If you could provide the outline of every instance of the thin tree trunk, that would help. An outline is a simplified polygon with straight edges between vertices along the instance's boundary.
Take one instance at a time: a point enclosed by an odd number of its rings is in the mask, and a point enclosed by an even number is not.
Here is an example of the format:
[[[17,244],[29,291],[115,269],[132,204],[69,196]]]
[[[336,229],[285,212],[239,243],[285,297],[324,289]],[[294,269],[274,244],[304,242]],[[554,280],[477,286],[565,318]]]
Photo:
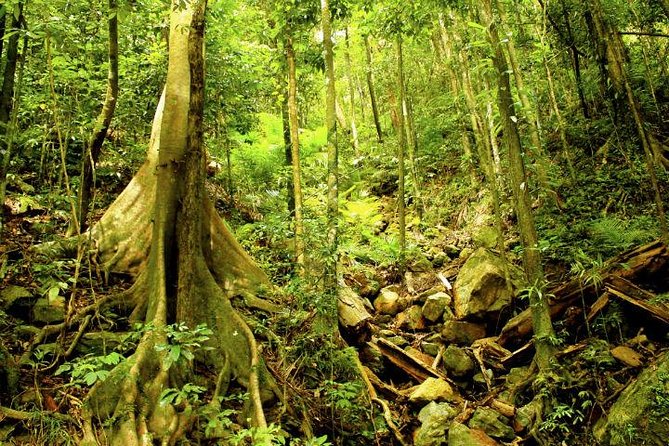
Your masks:
[[[78,214],[79,231],[82,232],[86,230],[92,192],[94,186],[95,168],[100,155],[105,138],[114,114],[118,96],[118,33],[117,0],[108,0],[108,34],[108,65],[107,88],[104,105],[97,119],[93,133],[82,156],[82,166],[78,198]]]
[[[288,107],[290,126],[292,167],[293,177],[294,203],[294,211],[295,261],[299,276],[305,274],[304,267],[305,262],[304,255],[304,232],[302,199],[299,139],[299,124],[297,106],[297,90],[296,67],[295,55],[292,42],[292,37],[288,36],[285,41],[285,48],[288,67]]]
[[[4,42],[4,38],[6,23],[6,5],[0,5],[0,66],[2,66],[3,56]]]
[[[288,101],[288,84],[284,81],[280,84],[285,84],[286,94],[284,94],[281,105],[282,125],[282,131],[284,146],[284,153],[285,165],[288,167],[292,167],[292,155],[291,132]],[[294,217],[295,201],[294,184],[293,183],[292,168],[290,174],[286,176],[287,207],[290,216]]]
[[[423,206],[418,175],[417,159],[418,145],[417,136],[415,128],[415,123],[413,117],[413,112],[411,100],[406,98],[406,86],[404,86],[404,101],[403,105],[404,121],[405,123],[408,143],[408,154],[413,193],[413,198],[418,215],[422,218],[423,212]]]
[[[599,0],[589,0],[589,4],[596,36],[599,42],[603,46],[608,62],[606,67],[609,79],[617,93],[625,96],[634,120],[638,136],[643,149],[654,195],[658,220],[663,239],[669,244],[669,235],[662,197],[656,173],[656,163],[661,163],[665,168],[669,167],[669,159],[664,155],[665,148],[645,127],[645,121],[641,107],[630,83],[625,60],[625,50],[620,35],[605,18],[603,9]]]
[[[358,133],[356,124],[355,101],[355,89],[350,52],[350,42],[348,28],[345,29],[345,39],[346,43],[345,52],[345,57],[347,69],[347,77],[350,102],[351,139],[354,150],[355,156],[359,157],[359,144]]]
[[[569,12],[565,3],[564,0],[561,1],[562,7],[562,12],[567,34],[568,42],[577,90],[580,104],[583,115],[586,119],[590,118],[589,108],[586,101],[581,73],[580,62],[580,54],[576,45],[576,41],[571,26],[571,21],[569,17]],[[541,6],[545,11],[545,7],[542,1]]]
[[[6,125],[4,135],[0,131],[0,137],[2,137],[2,143],[0,147],[4,147],[4,152],[0,160],[0,243],[3,239],[2,235],[4,227],[4,208],[3,204],[5,200],[7,183],[7,176],[10,162],[13,150],[14,140],[18,131],[18,114],[20,107],[21,92],[23,84],[23,76],[27,54],[28,42],[28,35],[25,33],[23,41],[23,50],[19,59],[18,78],[15,85],[14,99],[10,118]]]
[[[482,0],[481,9],[488,32],[488,38],[493,50],[493,64],[495,68],[498,84],[498,101],[499,113],[502,121],[509,159],[510,185],[513,193],[523,250],[525,272],[533,291],[529,293],[529,299],[533,314],[533,322],[536,346],[536,361],[542,371],[549,368],[554,348],[550,341],[554,336],[547,300],[542,293],[544,278],[538,246],[538,238],[531,208],[523,159],[521,142],[516,123],[512,117],[515,115],[508,70],[506,59],[500,45],[500,41],[493,15],[491,0]]]
[[[321,12],[326,81],[326,117],[328,162],[327,167],[328,174],[327,179],[328,192],[327,199],[327,222],[328,226],[327,239],[330,252],[326,263],[325,280],[325,289],[332,297],[329,301],[332,306],[331,311],[327,313],[333,318],[331,322],[336,324],[337,306],[336,302],[338,278],[337,266],[338,262],[338,216],[339,212],[338,193],[338,155],[335,100],[336,96],[334,60],[331,23],[331,15],[328,0],[321,0]],[[347,47],[346,55],[349,68],[349,87],[351,95],[351,119],[354,144],[357,152],[357,134],[355,126],[352,79],[350,73],[350,58]]]
[[[405,163],[404,161],[407,143],[406,139],[405,124],[403,105],[405,100],[404,95],[404,75],[402,42],[402,38],[398,37],[396,43],[397,71],[397,88],[399,96],[397,104],[397,112],[398,124],[397,128],[398,138],[398,203],[400,258],[400,268],[403,275],[405,265],[406,235],[405,208]]]
[[[6,131],[6,127],[11,114],[15,80],[16,70],[19,57],[18,52],[20,37],[20,30],[22,26],[23,18],[23,3],[18,3],[18,15],[11,14],[11,20],[10,31],[14,31],[9,37],[7,42],[5,62],[5,67],[3,75],[2,89],[0,91],[0,147],[3,147],[2,138]]]
[[[371,105],[378,142],[383,144],[383,136],[380,121],[375,90],[374,86],[373,67],[372,55],[369,40],[369,36],[366,35],[364,39],[366,56],[367,63],[366,72],[367,83],[369,92]]]

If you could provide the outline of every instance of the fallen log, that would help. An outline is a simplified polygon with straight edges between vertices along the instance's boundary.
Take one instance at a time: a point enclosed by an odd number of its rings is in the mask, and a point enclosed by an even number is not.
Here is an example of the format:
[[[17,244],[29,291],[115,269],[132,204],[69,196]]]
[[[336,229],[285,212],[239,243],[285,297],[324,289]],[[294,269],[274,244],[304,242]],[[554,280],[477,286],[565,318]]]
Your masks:
[[[627,280],[629,282],[641,278],[647,278],[657,274],[663,274],[669,264],[669,249],[662,241],[658,240],[648,244],[625,252],[607,261],[602,270],[603,286],[607,286],[618,278]],[[581,277],[576,277],[568,282],[551,290],[548,295],[552,296],[549,300],[549,308],[552,319],[561,314],[576,301],[582,299],[591,299],[598,294],[599,288],[593,283],[585,283]],[[533,332],[531,310],[527,309],[508,321],[502,330],[498,338],[498,344],[503,346],[513,340],[519,342]]]
[[[383,338],[373,339],[369,344],[376,349],[387,359],[396,366],[420,383],[424,381],[429,377],[442,379],[452,384],[452,382],[448,377],[419,358],[405,351]]]
[[[669,324],[669,307],[663,303],[656,303],[656,296],[649,292],[638,287],[631,282],[621,277],[612,277],[606,287],[607,292],[614,296],[627,302],[645,311],[655,318],[665,323]]]
[[[337,305],[339,323],[345,333],[351,337],[363,342],[369,337],[369,323],[371,316],[365,306],[363,299],[348,286],[339,286]]]

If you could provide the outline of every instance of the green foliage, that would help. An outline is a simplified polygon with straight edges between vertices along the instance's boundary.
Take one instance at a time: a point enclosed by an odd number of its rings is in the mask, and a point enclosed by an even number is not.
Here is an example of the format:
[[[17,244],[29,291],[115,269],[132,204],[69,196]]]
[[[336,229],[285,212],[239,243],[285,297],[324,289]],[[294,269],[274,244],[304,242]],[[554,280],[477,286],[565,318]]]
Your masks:
[[[557,402],[546,415],[539,428],[540,430],[549,432],[553,434],[560,434],[562,438],[572,438],[574,431],[574,427],[580,425],[585,421],[588,411],[592,409],[594,402],[592,396],[588,391],[579,391],[576,398],[572,399],[571,404],[565,404]]]
[[[90,387],[99,381],[104,381],[107,377],[111,369],[125,359],[119,352],[113,352],[102,356],[87,355],[79,358],[71,362],[67,362],[59,366],[54,375],[66,374],[70,376],[69,386],[79,387],[84,386]]]
[[[206,391],[205,387],[195,385],[191,383],[187,383],[180,389],[172,388],[168,388],[162,391],[160,395],[160,402],[163,404],[168,404],[177,406],[181,406],[184,403],[195,404],[199,403],[201,395]]]
[[[202,349],[206,350],[211,348],[204,345],[214,332],[204,324],[200,324],[192,330],[182,322],[166,326],[167,343],[155,345],[155,349],[160,352],[166,352],[163,356],[163,365],[167,370],[174,364],[180,361],[193,361],[196,351]]]

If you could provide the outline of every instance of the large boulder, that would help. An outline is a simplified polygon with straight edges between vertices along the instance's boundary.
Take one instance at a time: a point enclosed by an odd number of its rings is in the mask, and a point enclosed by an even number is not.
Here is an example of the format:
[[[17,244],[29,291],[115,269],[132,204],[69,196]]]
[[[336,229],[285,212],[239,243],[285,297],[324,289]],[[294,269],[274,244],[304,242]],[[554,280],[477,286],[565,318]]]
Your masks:
[[[509,281],[505,277],[505,272],[503,260],[484,248],[479,248],[467,260],[460,271],[454,285],[454,303],[456,318],[482,317],[490,313],[497,314],[511,303],[514,293],[514,277],[518,275],[515,269],[509,264]]]
[[[666,421],[669,416],[669,388],[669,352],[666,352],[658,358],[655,364],[641,372],[637,379],[624,390],[609,410],[607,415],[603,416],[596,424],[594,430],[595,439],[601,444],[615,446],[633,444],[669,444],[669,425]]]
[[[32,309],[32,322],[38,324],[56,324],[65,321],[65,298],[62,296],[50,296],[38,299]]]
[[[422,423],[416,432],[414,438],[414,446],[440,446],[448,444],[446,435],[449,424],[460,412],[460,410],[448,403],[441,403],[431,402],[420,410],[418,416],[418,420]]]

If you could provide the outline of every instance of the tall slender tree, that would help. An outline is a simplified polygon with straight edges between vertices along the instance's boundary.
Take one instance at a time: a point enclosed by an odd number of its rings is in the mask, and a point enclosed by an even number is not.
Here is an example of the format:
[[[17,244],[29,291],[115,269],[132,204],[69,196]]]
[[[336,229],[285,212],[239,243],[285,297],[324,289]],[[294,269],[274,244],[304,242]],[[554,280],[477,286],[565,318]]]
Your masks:
[[[554,349],[552,342],[554,334],[547,301],[542,290],[544,286],[544,278],[538,246],[538,238],[531,207],[526,173],[522,154],[523,150],[517,125],[517,121],[509,76],[509,70],[497,29],[496,22],[493,18],[492,0],[482,0],[480,11],[485,23],[489,42],[492,48],[492,58],[497,80],[497,93],[498,109],[502,123],[509,164],[509,176],[523,249],[523,260],[525,272],[533,291],[528,294],[532,311],[536,350],[536,361],[541,369],[549,369]]]

